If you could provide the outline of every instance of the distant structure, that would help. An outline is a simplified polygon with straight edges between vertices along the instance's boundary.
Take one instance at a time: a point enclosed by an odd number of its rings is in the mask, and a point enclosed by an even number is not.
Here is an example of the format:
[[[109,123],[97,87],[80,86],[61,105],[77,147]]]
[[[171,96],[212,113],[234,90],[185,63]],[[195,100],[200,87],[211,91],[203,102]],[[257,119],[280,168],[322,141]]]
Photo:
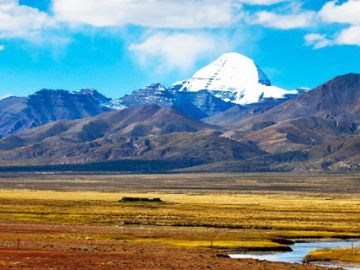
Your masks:
[[[124,197],[118,202],[161,202],[163,201],[159,198],[152,198],[136,197]]]

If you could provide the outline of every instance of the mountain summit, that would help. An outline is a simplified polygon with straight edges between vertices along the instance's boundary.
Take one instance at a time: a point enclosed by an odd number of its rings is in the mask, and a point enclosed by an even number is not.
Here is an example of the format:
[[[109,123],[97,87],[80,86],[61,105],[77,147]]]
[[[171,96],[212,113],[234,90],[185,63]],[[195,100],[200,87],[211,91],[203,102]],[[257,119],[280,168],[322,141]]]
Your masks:
[[[206,66],[195,73],[192,78],[186,81],[173,84],[179,91],[196,92],[206,90],[222,100],[242,105],[246,105],[261,102],[267,99],[280,99],[298,95],[298,91],[288,91],[272,85],[270,81],[266,75],[252,59],[238,53],[225,53],[212,63]]]

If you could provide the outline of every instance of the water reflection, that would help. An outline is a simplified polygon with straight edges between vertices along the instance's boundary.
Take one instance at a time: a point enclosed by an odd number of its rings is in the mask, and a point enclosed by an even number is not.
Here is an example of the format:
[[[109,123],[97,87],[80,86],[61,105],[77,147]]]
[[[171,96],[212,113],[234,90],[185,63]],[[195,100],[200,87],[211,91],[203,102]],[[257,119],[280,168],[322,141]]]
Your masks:
[[[317,249],[329,248],[346,247],[351,247],[353,243],[356,247],[360,245],[360,241],[353,242],[345,241],[340,241],[336,242],[332,242],[318,242],[296,243],[290,247],[294,250],[293,251],[287,252],[265,253],[257,253],[235,254],[230,254],[230,257],[234,259],[249,258],[278,262],[302,263],[304,257],[310,252]],[[341,266],[345,269],[350,270],[355,270],[355,269],[359,270],[360,268],[356,267],[347,267]],[[330,266],[336,267],[336,264],[326,264],[326,266]]]

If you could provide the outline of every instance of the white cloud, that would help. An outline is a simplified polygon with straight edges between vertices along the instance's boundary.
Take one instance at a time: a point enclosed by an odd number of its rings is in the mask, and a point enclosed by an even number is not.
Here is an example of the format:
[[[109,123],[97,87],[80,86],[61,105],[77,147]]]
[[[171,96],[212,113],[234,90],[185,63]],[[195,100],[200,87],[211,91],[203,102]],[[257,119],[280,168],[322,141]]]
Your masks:
[[[299,13],[287,14],[281,14],[272,12],[264,11],[260,11],[255,14],[255,16],[250,19],[250,23],[262,25],[266,27],[273,28],[281,29],[285,30],[297,28],[303,28],[308,27],[313,25],[316,20],[316,12],[310,11],[304,11]]]
[[[46,13],[42,12],[37,9],[29,7],[30,6],[20,5],[17,0],[0,0],[0,38],[22,38],[29,39],[33,38],[41,33],[44,29],[53,25],[53,21]]]
[[[356,25],[358,26],[350,26],[350,27],[343,30],[337,35],[336,42],[338,44],[351,45],[355,45],[360,46],[360,25]]]
[[[107,27],[122,26],[131,24],[140,26],[156,28],[189,29],[210,28],[223,27],[231,25],[237,21],[236,9],[241,7],[231,0],[189,0],[185,1],[171,0],[109,0],[105,1],[93,0],[53,0],[53,11],[57,19],[65,22],[87,24],[98,27]]]
[[[6,50],[4,49],[7,48],[3,45],[0,45],[0,51]]]
[[[144,65],[150,65],[159,71],[165,71],[176,70],[183,72],[190,70],[196,62],[210,56],[216,55],[230,49],[230,46],[227,44],[226,37],[216,37],[209,34],[201,33],[156,33],[140,43],[136,44],[134,43],[129,46],[129,50],[133,52],[140,63]]]
[[[325,4],[320,11],[319,15],[323,21],[330,23],[343,23],[355,25],[360,25],[360,0],[350,0],[338,5],[338,1],[331,1]]]
[[[313,34],[308,34],[305,36],[305,40],[306,44],[315,47],[313,48],[318,49],[331,45],[333,45],[331,40],[329,40],[326,36],[326,35],[315,33],[311,33]]]
[[[53,12],[56,18],[61,21],[76,24],[86,24],[98,27],[120,27],[126,25],[134,25],[155,28],[184,29],[218,28],[231,26],[238,22],[242,15],[242,5],[260,5],[267,6],[289,1],[290,0],[188,0],[184,1],[174,0],[109,0],[105,1],[93,0],[53,0]]]
[[[324,22],[329,23],[338,23],[347,24],[347,26],[335,34],[330,38],[323,34],[310,34],[305,37],[306,44],[311,45],[315,48],[322,48],[327,46],[342,45],[351,45],[360,46],[360,0],[349,0],[340,4],[336,1],[331,1],[325,4],[319,12],[319,16]]]
[[[250,5],[272,5],[284,2],[287,0],[239,0],[240,3],[242,3]]]
[[[328,36],[322,33],[316,33],[308,34],[305,38],[307,44],[319,48],[334,45],[359,45],[360,28],[360,0],[329,1],[317,12],[303,9],[302,1],[278,0],[188,0],[184,1],[170,0],[52,0],[52,15],[25,5],[20,5],[18,0],[0,0],[0,39],[20,38],[39,43],[46,42],[50,44],[67,44],[70,40],[69,32],[63,31],[68,26],[89,25],[95,27],[121,27],[129,25],[137,25],[148,29],[152,28],[163,29],[162,31],[173,31],[169,29],[188,30],[187,33],[169,34],[162,33],[169,44],[178,37],[182,35],[190,46],[188,51],[179,45],[175,46],[183,55],[193,53],[193,59],[200,58],[200,50],[195,43],[195,29],[222,28],[233,30],[235,26],[239,28],[245,23],[259,25],[266,27],[286,30],[300,28],[308,28],[323,23],[322,28],[326,30],[328,25],[335,23],[345,24],[341,30]],[[157,34],[140,43],[130,45],[130,49],[139,56],[152,55],[149,51],[151,46],[161,48],[167,66],[178,65],[181,69],[192,65],[190,59],[182,59],[178,61],[173,61],[175,53],[167,51],[159,45],[155,46]],[[205,50],[214,51],[223,46],[214,41],[213,36],[201,34],[197,40],[205,40],[209,44],[202,44]],[[255,6],[271,6],[271,9],[260,10],[248,7]],[[69,28],[76,31],[83,31],[83,28]],[[139,52],[145,52],[148,45],[148,52],[142,54]],[[0,45],[0,51],[6,49]]]
[[[360,26],[351,26],[351,27],[343,29],[332,38],[328,38],[326,35],[322,34],[315,33],[306,35],[305,38],[306,44],[312,46],[316,49],[317,49],[329,46],[340,45],[351,45],[360,46]]]

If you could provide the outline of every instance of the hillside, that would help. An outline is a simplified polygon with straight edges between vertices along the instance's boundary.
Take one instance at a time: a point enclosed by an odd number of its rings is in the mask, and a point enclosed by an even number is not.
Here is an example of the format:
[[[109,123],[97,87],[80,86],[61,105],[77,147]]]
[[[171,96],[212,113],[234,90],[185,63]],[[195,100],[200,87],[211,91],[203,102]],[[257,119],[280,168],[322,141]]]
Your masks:
[[[85,90],[78,92],[70,92],[62,90],[49,90],[45,89],[39,91],[32,95],[26,98],[22,97],[11,97],[1,100],[0,101],[0,137],[21,132],[23,130],[29,129],[43,125],[52,121],[61,120],[69,120],[78,119],[99,114],[111,110],[107,107],[102,105],[102,102],[109,100],[94,90]]]
[[[156,105],[148,105],[114,112],[110,112],[94,117],[71,121],[59,121],[15,135],[3,138],[0,142],[0,161],[3,165],[44,164],[77,164],[125,159],[158,160],[168,160],[180,162],[208,163],[220,160],[244,159],[264,153],[252,144],[242,143],[219,137],[219,133],[216,127],[194,120],[182,115],[171,109],[162,108]]]

